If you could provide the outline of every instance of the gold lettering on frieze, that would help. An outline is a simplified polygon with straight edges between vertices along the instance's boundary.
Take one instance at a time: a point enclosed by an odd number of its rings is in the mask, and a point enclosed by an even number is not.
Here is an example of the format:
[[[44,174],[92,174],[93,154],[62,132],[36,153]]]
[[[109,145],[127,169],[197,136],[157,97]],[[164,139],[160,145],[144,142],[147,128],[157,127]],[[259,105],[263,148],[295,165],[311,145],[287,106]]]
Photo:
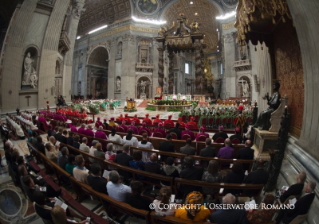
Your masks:
[[[229,29],[234,27],[235,22],[231,22],[233,23],[226,24],[222,24],[222,29],[225,30]]]

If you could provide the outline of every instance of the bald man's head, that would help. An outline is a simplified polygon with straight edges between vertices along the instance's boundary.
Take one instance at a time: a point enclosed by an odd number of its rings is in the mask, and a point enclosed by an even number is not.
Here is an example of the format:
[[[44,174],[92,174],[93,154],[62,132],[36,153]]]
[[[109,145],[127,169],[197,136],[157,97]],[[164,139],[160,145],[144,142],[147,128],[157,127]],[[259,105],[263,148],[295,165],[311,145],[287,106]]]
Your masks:
[[[251,147],[251,141],[250,140],[246,140],[245,145],[245,147]]]
[[[157,154],[153,153],[152,153],[150,157],[150,161],[155,162],[156,162],[158,157],[157,158]]]
[[[229,139],[228,137],[225,141],[225,145],[229,146],[231,143],[230,137]]]

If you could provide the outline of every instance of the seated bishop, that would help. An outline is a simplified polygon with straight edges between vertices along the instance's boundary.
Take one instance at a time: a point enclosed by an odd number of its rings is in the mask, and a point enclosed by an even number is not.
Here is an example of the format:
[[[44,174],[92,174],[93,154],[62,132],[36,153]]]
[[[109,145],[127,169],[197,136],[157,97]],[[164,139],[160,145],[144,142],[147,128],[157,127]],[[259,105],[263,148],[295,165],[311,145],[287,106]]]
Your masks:
[[[139,125],[140,124],[140,120],[138,118],[136,113],[132,119],[133,120],[134,120],[136,125]]]
[[[107,140],[107,137],[104,131],[103,132],[103,128],[101,125],[96,132],[95,135],[96,138],[104,139]]]
[[[165,138],[166,136],[165,131],[163,127],[163,123],[161,121],[158,125],[158,129],[157,127],[154,131],[153,137],[154,135],[154,134],[158,132],[162,134],[162,138]]]
[[[163,120],[159,119],[160,115],[158,114],[156,115],[156,119],[153,120],[153,125],[155,125],[163,122],[161,121]]]
[[[78,131],[76,127],[76,126],[73,125],[71,128],[71,130],[73,133],[77,133]]]
[[[204,137],[209,138],[209,134],[207,133],[205,133],[205,126],[203,125],[200,130],[201,131],[197,134],[196,139],[197,142],[200,136],[206,136]]]
[[[146,114],[144,119],[143,120],[143,124],[144,122],[148,125],[152,125],[152,122],[150,118],[149,119],[149,114]],[[150,136],[150,135],[149,134],[149,136]]]
[[[128,116],[128,114],[125,114],[125,118],[124,118],[126,122],[126,124],[131,124],[131,120]]]
[[[146,127],[146,123],[144,122],[143,122],[141,127],[139,129],[139,135],[141,135],[145,132],[147,132],[148,136],[151,136],[152,132],[150,131],[151,130]]]
[[[196,140],[195,139],[195,136],[193,132],[190,130],[189,131],[190,127],[188,124],[185,126],[185,130],[183,132],[182,130],[181,137],[183,140],[183,136],[187,134],[188,135],[190,136],[192,141]]]
[[[194,129],[198,129],[197,123],[193,121],[195,120],[193,119],[195,118],[191,117],[189,123],[188,121],[187,125],[193,126]]]
[[[135,125],[135,120],[132,119],[131,121],[131,125],[128,125],[127,127],[128,129],[132,129],[133,133],[134,134],[138,135],[139,133],[138,129]]]
[[[169,115],[168,117],[169,118],[165,120],[164,125],[165,126],[171,125],[169,126],[174,127],[174,122],[171,120],[172,116],[173,115]]]
[[[117,129],[118,132],[123,132],[124,129],[125,134],[126,133],[128,129],[126,125],[124,124],[126,124],[126,120],[123,120],[121,125],[118,126]],[[123,130],[121,130],[122,128]]]
[[[85,124],[81,124],[81,127],[76,131],[80,134],[81,134],[85,135],[86,133],[86,131]]]

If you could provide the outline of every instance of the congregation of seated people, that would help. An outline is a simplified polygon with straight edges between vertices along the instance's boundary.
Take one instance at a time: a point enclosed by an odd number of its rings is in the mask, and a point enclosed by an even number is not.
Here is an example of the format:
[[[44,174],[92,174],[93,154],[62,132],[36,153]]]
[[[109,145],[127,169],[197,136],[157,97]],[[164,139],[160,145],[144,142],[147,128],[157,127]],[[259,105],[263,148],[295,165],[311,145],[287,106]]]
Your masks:
[[[114,127],[107,137],[99,125],[95,134],[91,125],[82,124],[79,129],[73,126],[70,132],[60,126],[48,131],[48,143],[45,144],[40,136],[32,135],[30,142],[44,155],[74,177],[78,181],[89,185],[94,190],[108,195],[113,199],[120,202],[124,202],[135,208],[148,211],[155,210],[158,214],[175,217],[186,220],[217,223],[265,223],[271,221],[276,211],[272,209],[246,210],[236,209],[217,209],[212,211],[202,205],[204,201],[209,202],[214,200],[219,189],[197,186],[181,185],[177,197],[183,200],[183,206],[172,206],[164,207],[159,205],[163,204],[174,205],[175,201],[171,201],[172,189],[166,181],[160,181],[161,187],[155,199],[151,201],[150,196],[144,194],[146,186],[143,182],[146,178],[142,175],[136,175],[136,180],[132,180],[131,173],[108,166],[111,171],[108,177],[103,177],[103,164],[100,160],[89,158],[88,162],[92,163],[89,170],[85,166],[87,158],[81,154],[74,152],[70,153],[68,147],[62,147],[60,143],[66,144],[92,156],[106,161],[110,161],[123,166],[152,173],[175,178],[182,178],[188,180],[204,181],[210,183],[259,184],[266,185],[270,173],[264,169],[264,161],[260,159],[256,161],[256,169],[247,174],[248,166],[237,161],[232,164],[222,164],[228,167],[223,175],[217,160],[203,161],[198,165],[190,155],[196,155],[196,149],[190,145],[198,137],[191,134],[190,128],[186,124],[185,131],[180,131],[178,122],[166,134],[165,138],[159,143],[159,151],[168,152],[177,152],[171,137],[174,132],[179,140],[185,135],[190,136],[184,140],[186,145],[180,148],[179,152],[185,155],[180,164],[175,162],[175,158],[148,152],[140,150],[134,150],[132,155],[130,151],[131,146],[148,149],[154,149],[147,131],[143,132],[141,142],[134,137],[132,128],[127,128],[127,134],[122,138]],[[56,192],[47,185],[33,176],[25,165],[23,158],[13,146],[12,141],[5,142],[5,156],[12,169],[17,175],[17,181],[21,179],[27,190],[27,195],[34,204],[36,212],[43,218],[58,224],[58,220],[71,215],[72,211],[64,211],[58,206],[54,206],[49,198],[59,196],[60,192]],[[266,205],[272,205],[276,203],[285,203],[290,196],[297,195],[298,199],[294,209],[280,211],[276,219],[277,223],[283,222],[288,223],[298,215],[307,214],[314,197],[315,182],[309,181],[305,187],[306,175],[303,171],[297,177],[297,183],[291,186],[276,201],[274,195],[270,194],[265,195],[262,202]],[[236,137],[229,138],[221,126],[218,132],[211,138],[201,129],[199,136],[205,136],[205,147],[198,152],[201,157],[228,159],[236,158],[231,144],[233,139],[240,139]],[[242,194],[252,197],[257,190],[231,190],[225,189],[221,204],[237,204],[236,197]],[[244,148],[239,150],[236,159],[254,160],[254,152],[251,148],[251,141],[247,140]],[[89,143],[88,136],[96,137],[99,132],[99,139],[109,140],[115,143],[109,143],[103,149],[103,143],[95,139]],[[224,147],[220,148],[218,154],[212,143],[221,138],[223,139]],[[39,189],[42,185],[49,189],[46,193],[42,193]],[[304,188],[306,193],[303,197],[300,197]],[[149,208],[150,203],[154,203],[154,209]],[[203,206],[196,207],[199,203]]]

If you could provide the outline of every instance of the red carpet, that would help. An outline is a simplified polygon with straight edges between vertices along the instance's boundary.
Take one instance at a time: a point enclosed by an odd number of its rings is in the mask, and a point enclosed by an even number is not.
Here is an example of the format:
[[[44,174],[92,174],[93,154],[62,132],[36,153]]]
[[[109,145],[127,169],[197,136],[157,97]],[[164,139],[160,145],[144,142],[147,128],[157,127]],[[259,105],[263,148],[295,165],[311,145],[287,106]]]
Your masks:
[[[139,108],[146,108],[147,106],[148,100],[144,100],[138,107]]]

